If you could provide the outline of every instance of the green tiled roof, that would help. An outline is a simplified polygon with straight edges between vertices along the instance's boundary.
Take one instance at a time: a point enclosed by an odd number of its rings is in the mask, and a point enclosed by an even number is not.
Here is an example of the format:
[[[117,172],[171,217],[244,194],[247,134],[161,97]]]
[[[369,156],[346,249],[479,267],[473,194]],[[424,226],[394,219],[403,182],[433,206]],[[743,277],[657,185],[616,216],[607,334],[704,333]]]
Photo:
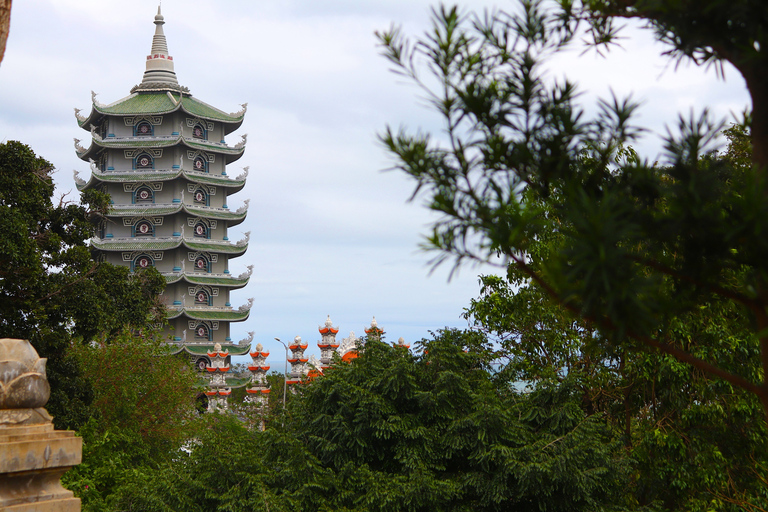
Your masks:
[[[148,215],[166,215],[179,212],[182,208],[181,203],[176,205],[158,205],[153,207],[134,205],[112,205],[108,214],[108,216],[125,216]]]
[[[189,283],[194,284],[217,285],[238,288],[244,287],[248,282],[250,277],[239,278],[235,276],[229,277],[210,277],[206,275],[184,274],[180,273],[164,274],[167,284],[171,284],[183,280]]]
[[[177,345],[171,345],[173,354],[184,351],[194,355],[204,355],[209,351],[213,351],[214,348],[214,344],[181,344]],[[229,350],[230,355],[242,355],[247,354],[250,350],[250,344],[242,347],[236,344],[221,343],[221,349],[224,351]]]
[[[204,217],[211,219],[237,221],[229,224],[231,226],[236,225],[243,221],[246,216],[246,212],[237,213],[221,209],[202,207],[193,207],[189,205],[179,204],[168,204],[164,205],[158,204],[152,206],[131,204],[129,205],[112,205],[107,216],[114,216],[118,217],[123,216],[150,215],[169,215],[177,213],[183,210],[192,215]]]
[[[239,180],[231,179],[226,176],[207,174],[203,174],[181,170],[160,170],[147,172],[142,170],[135,172],[124,172],[120,171],[116,172],[92,172],[91,176],[85,184],[77,184],[78,190],[83,190],[91,187],[98,182],[135,182],[158,181],[169,181],[177,178],[181,176],[193,183],[206,184],[225,187],[233,189],[230,193],[235,193],[243,188],[245,181],[244,179]]]
[[[142,238],[144,239],[111,241],[103,239],[90,239],[90,246],[96,249],[107,251],[124,251],[147,250],[166,250],[173,249],[181,245],[181,239],[157,241],[150,238]]]
[[[218,109],[187,94],[172,93],[173,101],[166,91],[159,92],[135,92],[126,97],[107,105],[93,103],[91,112],[86,118],[78,118],[78,124],[85,129],[89,129],[90,124],[96,124],[96,120],[104,115],[126,116],[140,114],[167,114],[179,110],[183,111],[193,116],[209,120],[225,123],[225,133],[230,133],[240,126],[244,118],[245,113],[230,114]]]
[[[157,114],[173,112],[179,108],[179,105],[174,103],[166,93],[154,93],[146,94],[134,93],[109,105],[100,105],[94,104],[93,109],[100,113],[122,115],[145,114]],[[179,97],[177,92],[174,97],[178,103]]]
[[[136,148],[140,147],[145,148],[162,148],[176,145],[179,141],[179,138],[150,139],[140,139],[136,137],[130,138],[115,138],[93,139],[93,143],[101,147],[122,148]]]
[[[95,160],[101,148],[112,148],[116,149],[135,148],[161,148],[172,147],[180,144],[193,149],[198,149],[213,153],[221,154],[226,157],[226,163],[228,164],[240,158],[243,154],[245,150],[244,145],[239,147],[231,147],[221,144],[188,138],[180,136],[173,138],[151,138],[147,140],[138,137],[122,138],[92,138],[92,143],[90,147],[81,152],[76,152],[77,156],[84,161],[91,159]]]
[[[207,243],[201,242],[196,242],[188,240],[184,240],[184,244],[187,248],[199,251],[204,251],[222,253],[233,255],[239,255],[244,253],[247,249],[247,244],[240,246],[232,244],[228,242],[218,241],[212,241]]]
[[[236,155],[244,152],[244,146],[238,147],[232,147],[220,144],[216,144],[211,142],[197,139],[193,139],[184,137],[181,141],[187,146],[194,149],[199,149],[211,152],[221,153],[229,155]]]
[[[234,256],[242,255],[247,249],[247,244],[240,246],[224,241],[196,242],[178,237],[158,240],[151,237],[142,237],[144,238],[96,239],[91,239],[90,243],[93,248],[105,251],[125,251],[148,250],[167,250],[176,248],[183,244],[185,246],[196,251],[203,251],[228,254]]]
[[[184,96],[181,101],[183,109],[190,114],[203,118],[225,122],[240,122],[244,117],[244,113],[236,116],[226,113],[191,96]]]
[[[166,318],[171,319],[177,318],[183,316],[196,320],[213,320],[236,321],[242,321],[248,318],[249,314],[249,310],[241,311],[236,309],[223,311],[221,310],[196,310],[190,311],[182,308],[180,309],[168,309],[167,311]]]
[[[231,187],[237,187],[242,188],[245,183],[245,179],[240,180],[234,179],[230,179],[224,176],[213,175],[209,174],[191,173],[184,172],[184,174],[187,179],[196,183],[201,183],[208,184]]]
[[[203,207],[199,207],[188,205],[184,206],[185,211],[191,214],[201,216],[212,219],[223,220],[244,220],[246,216],[246,212],[244,211],[240,213],[228,211],[221,209],[214,209]],[[228,224],[231,226],[237,224]]]

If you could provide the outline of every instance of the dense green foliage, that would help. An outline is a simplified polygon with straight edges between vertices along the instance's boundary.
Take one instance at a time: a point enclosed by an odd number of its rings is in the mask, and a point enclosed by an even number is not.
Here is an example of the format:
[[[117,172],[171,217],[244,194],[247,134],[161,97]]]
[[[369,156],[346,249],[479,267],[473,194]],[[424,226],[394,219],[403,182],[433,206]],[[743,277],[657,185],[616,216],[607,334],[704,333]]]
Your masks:
[[[125,480],[138,473],[150,472],[169,462],[172,455],[202,428],[195,406],[195,388],[200,380],[187,359],[169,355],[169,345],[149,333],[124,331],[106,340],[73,348],[73,356],[80,365],[93,392],[92,415],[78,433],[84,440],[83,463],[66,474],[65,484],[83,498],[86,510],[106,510],[116,491]]]
[[[573,385],[543,386],[531,394],[521,394],[508,386],[496,386],[484,368],[486,348],[477,334],[445,331],[423,344],[420,356],[376,340],[369,340],[362,355],[351,363],[339,363],[303,388],[292,398],[285,428],[278,430],[275,424],[264,432],[247,431],[241,424],[218,416],[208,416],[209,428],[202,430],[186,452],[160,470],[134,474],[116,491],[115,510],[229,510],[233,511],[346,510],[395,511],[533,510],[564,511],[610,509],[620,503],[628,474],[628,463],[615,442],[602,415],[585,415]]]
[[[163,314],[157,296],[164,286],[163,278],[155,271],[132,274],[125,268],[95,262],[85,244],[107,207],[108,197],[90,190],[82,195],[80,205],[63,200],[56,204],[52,202],[54,187],[51,176],[53,169],[50,163],[38,157],[24,144],[12,141],[0,145],[0,287],[0,337],[29,339],[41,356],[48,358],[47,370],[53,393],[47,407],[59,428],[75,428],[84,423],[90,415],[91,393],[75,360],[68,356],[68,347],[78,340],[89,340],[101,334],[114,334],[127,325],[144,325]]]
[[[677,133],[668,137],[663,165],[649,164],[628,149],[642,130],[631,123],[636,104],[616,98],[601,103],[599,114],[589,120],[576,102],[576,85],[542,80],[542,62],[580,35],[580,22],[588,21],[600,41],[611,36],[612,16],[647,17],[683,55],[730,59],[724,49],[764,39],[765,9],[756,2],[708,0],[704,2],[644,1],[561,2],[556,6],[533,0],[524,0],[515,14],[496,12],[481,18],[444,8],[435,11],[434,30],[414,44],[396,30],[380,35],[384,53],[398,71],[420,85],[444,120],[446,134],[439,137],[388,130],[381,138],[400,168],[416,182],[415,194],[425,193],[429,207],[440,214],[427,243],[439,253],[437,261],[491,260],[501,256],[561,306],[581,319],[581,326],[601,332],[595,340],[606,354],[620,355],[642,347],[654,349],[756,395],[768,414],[768,238],[768,182],[763,152],[768,145],[768,137],[752,124],[753,165],[708,155],[722,125],[707,114],[679,121]],[[675,328],[707,305],[746,318],[747,337],[739,340],[760,352],[760,370],[718,360],[714,353],[726,349],[718,336],[702,336],[691,346],[675,340]],[[763,62],[764,58],[755,45],[744,49],[744,59]],[[724,32],[703,33],[695,23],[722,27]],[[536,244],[557,232],[543,252]],[[724,27],[733,23],[741,28],[738,38]],[[739,58],[736,67],[754,69]],[[761,96],[749,86],[756,103]]]

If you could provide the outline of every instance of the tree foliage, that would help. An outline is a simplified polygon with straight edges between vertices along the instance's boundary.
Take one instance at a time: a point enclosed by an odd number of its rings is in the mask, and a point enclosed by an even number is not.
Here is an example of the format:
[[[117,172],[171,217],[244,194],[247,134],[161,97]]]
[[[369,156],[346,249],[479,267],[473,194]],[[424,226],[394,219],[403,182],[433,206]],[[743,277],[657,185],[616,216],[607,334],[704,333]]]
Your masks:
[[[66,474],[65,483],[83,499],[85,510],[105,510],[124,481],[143,471],[153,471],[165,463],[202,429],[195,406],[195,390],[199,377],[193,370],[188,360],[170,355],[168,345],[148,331],[132,332],[125,330],[116,336],[73,348],[73,354],[93,392],[92,416],[78,432],[84,439],[83,463]]]
[[[682,119],[665,143],[666,157],[662,165],[650,164],[628,149],[642,131],[631,122],[636,105],[626,98],[601,101],[598,115],[588,120],[575,100],[577,87],[568,81],[558,83],[542,79],[542,61],[573,41],[584,21],[600,43],[612,39],[615,16],[639,17],[650,20],[676,52],[698,60],[729,59],[744,73],[763,58],[758,48],[764,36],[765,9],[751,1],[690,3],[669,1],[559,2],[557,6],[534,0],[523,0],[518,13],[494,12],[482,18],[446,8],[435,10],[433,30],[414,44],[396,29],[380,34],[383,51],[398,72],[419,84],[445,122],[446,134],[440,138],[388,129],[381,137],[400,169],[416,181],[415,194],[425,193],[429,207],[440,214],[427,241],[430,248],[440,251],[436,261],[488,260],[501,255],[546,294],[599,333],[615,352],[647,346],[756,395],[768,413],[768,387],[764,377],[768,367],[768,242],[764,234],[768,228],[766,163],[756,148],[752,165],[707,155],[722,126],[705,111],[698,118]],[[676,343],[670,334],[687,314],[725,299],[751,321],[749,345],[754,341],[760,351],[761,371],[725,365],[708,356],[725,341],[712,336],[701,340],[701,351]],[[768,147],[768,139],[753,121],[751,134],[753,146]],[[545,252],[536,253],[536,243],[553,232],[558,234]],[[723,26],[752,24],[726,44],[733,31]],[[750,86],[757,118],[759,94]],[[744,53],[727,53],[738,46]]]
[[[506,279],[498,276],[481,276],[481,294],[464,313],[474,327],[488,334],[497,342],[497,355],[505,364],[497,376],[502,379],[523,380],[533,385],[544,382],[557,383],[567,378],[576,384],[584,410],[603,413],[621,436],[636,465],[636,476],[630,489],[636,503],[647,505],[657,504],[668,510],[722,510],[759,509],[766,507],[766,467],[768,463],[768,435],[758,397],[662,353],[613,345],[595,325],[577,317],[517,266],[511,265]],[[668,330],[657,335],[667,344],[714,363],[726,371],[739,373],[757,381],[761,378],[760,349],[748,314],[735,303],[721,297],[715,297],[672,321]],[[710,161],[726,160],[731,168],[750,168],[747,134],[737,126],[725,131],[730,143],[725,152],[706,155]],[[537,266],[543,255],[557,249],[563,234],[552,230],[531,243],[530,265]]]
[[[186,510],[345,511],[588,510],[611,508],[621,500],[628,467],[621,450],[617,450],[602,415],[585,415],[571,386],[545,387],[531,394],[522,394],[507,386],[496,386],[485,368],[485,341],[476,333],[444,331],[422,345],[422,353],[415,356],[403,348],[369,338],[359,358],[350,363],[339,363],[305,386],[292,398],[284,431],[268,427],[265,432],[248,432],[240,425],[214,416],[208,430],[202,431],[187,456],[153,476],[138,476],[119,490],[121,510],[181,509]]]
[[[93,235],[95,223],[108,209],[108,196],[94,191],[84,192],[79,205],[61,199],[58,204],[53,204],[54,185],[52,179],[53,167],[24,144],[13,141],[0,145],[0,283],[0,336],[29,339],[41,356],[49,359],[47,370],[53,393],[47,406],[59,428],[75,428],[85,422],[90,413],[88,406],[91,396],[76,361],[67,355],[68,347],[76,340],[90,340],[102,334],[115,334],[127,325],[141,326],[161,319],[164,312],[157,296],[164,286],[164,279],[154,270],[131,274],[128,269],[94,261],[85,242]]]

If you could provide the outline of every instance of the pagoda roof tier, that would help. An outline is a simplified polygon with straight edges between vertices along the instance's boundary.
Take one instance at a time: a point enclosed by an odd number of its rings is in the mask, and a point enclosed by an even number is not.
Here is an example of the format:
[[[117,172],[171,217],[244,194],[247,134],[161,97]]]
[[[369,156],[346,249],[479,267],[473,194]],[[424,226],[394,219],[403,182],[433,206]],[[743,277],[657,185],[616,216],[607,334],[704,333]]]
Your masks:
[[[246,286],[250,278],[250,273],[248,272],[238,276],[232,276],[228,274],[194,274],[182,272],[176,273],[163,273],[167,284],[172,284],[183,281],[191,284],[210,285],[223,286],[236,289]]]
[[[132,217],[144,215],[163,216],[173,215],[181,212],[185,212],[191,215],[212,219],[229,221],[227,226],[235,226],[241,223],[245,220],[247,213],[247,207],[243,207],[233,212],[227,209],[201,206],[195,206],[184,204],[148,204],[138,205],[134,204],[124,205],[115,204],[111,205],[106,217]]]
[[[228,241],[212,240],[195,240],[179,237],[166,237],[162,238],[148,237],[143,238],[135,237],[127,237],[123,238],[93,238],[89,241],[92,248],[103,251],[135,251],[158,250],[169,250],[184,246],[193,250],[226,254],[232,257],[240,256],[246,252],[248,244],[248,237],[234,244]]]
[[[179,145],[194,149],[201,150],[225,156],[225,164],[230,164],[242,157],[245,150],[245,138],[234,146],[229,146],[223,143],[185,137],[183,135],[143,137],[110,137],[102,138],[92,131],[92,145],[87,149],[79,145],[79,139],[75,139],[75,148],[77,156],[83,160],[95,159],[102,149],[134,149],[138,148],[155,149],[173,147]]]
[[[170,346],[173,354],[177,354],[182,352],[186,352],[193,355],[206,355],[214,350],[214,343],[203,344],[181,343],[179,344],[171,344]],[[229,355],[246,355],[250,350],[250,342],[243,346],[232,343],[220,343],[222,351],[229,350]],[[250,379],[246,377],[246,384]]]
[[[195,320],[212,320],[236,322],[245,320],[249,317],[250,311],[250,306],[246,305],[238,309],[226,308],[203,307],[199,308],[172,307],[168,307],[166,313],[166,318],[170,320],[183,316]]]
[[[182,178],[194,183],[225,187],[229,189],[229,195],[240,191],[244,187],[247,175],[247,170],[235,179],[231,179],[223,175],[217,175],[182,169],[142,171],[101,171],[94,163],[91,167],[91,176],[87,182],[78,177],[79,173],[75,172],[75,180],[78,190],[82,191],[103,182],[130,183],[171,181]]]
[[[127,117],[137,115],[162,115],[180,111],[201,119],[224,123],[224,133],[228,134],[238,129],[242,124],[246,111],[247,105],[243,103],[241,111],[233,113],[227,113],[195,98],[189,93],[172,92],[161,88],[155,91],[137,91],[110,104],[105,105],[93,100],[91,113],[87,116],[82,116],[76,113],[78,125],[86,130],[90,130],[90,125],[98,125],[103,117],[110,115]]]

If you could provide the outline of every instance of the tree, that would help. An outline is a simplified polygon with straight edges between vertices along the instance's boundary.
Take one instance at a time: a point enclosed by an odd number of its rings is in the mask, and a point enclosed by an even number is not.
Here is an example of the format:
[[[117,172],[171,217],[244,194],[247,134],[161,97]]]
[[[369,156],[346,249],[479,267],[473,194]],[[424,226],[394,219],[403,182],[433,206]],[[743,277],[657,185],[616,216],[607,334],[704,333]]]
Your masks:
[[[708,0],[704,2],[642,1],[561,2],[556,6],[535,0],[522,0],[520,13],[493,12],[484,18],[460,15],[456,8],[435,10],[433,31],[414,45],[396,29],[379,35],[385,55],[398,71],[420,85],[444,120],[447,134],[442,140],[389,129],[380,137],[400,168],[416,181],[415,194],[426,193],[429,207],[440,214],[428,239],[429,247],[439,251],[436,263],[452,259],[457,266],[467,259],[487,261],[499,254],[563,307],[600,332],[617,351],[650,347],[756,395],[768,414],[768,251],[768,218],[765,113],[764,60],[766,12],[761,2]],[[752,130],[753,165],[707,157],[706,151],[722,127],[705,112],[697,119],[679,119],[678,134],[667,137],[665,165],[651,165],[628,150],[641,130],[630,122],[635,106],[630,100],[613,99],[601,102],[599,115],[588,120],[575,102],[575,84],[542,81],[540,62],[573,41],[586,21],[597,44],[611,41],[615,17],[639,17],[650,21],[663,41],[673,45],[672,55],[702,63],[729,60],[747,77],[754,106]],[[666,335],[686,315],[706,304],[729,301],[753,322],[748,341],[760,351],[761,372],[754,374],[726,367],[700,353],[673,344]],[[532,245],[552,231],[561,235],[547,253],[533,254]],[[434,75],[434,82],[421,77],[424,66]],[[717,349],[722,340],[709,339],[706,346]]]
[[[571,386],[547,387],[525,396],[504,385],[497,387],[484,367],[487,352],[483,337],[475,333],[446,330],[423,342],[421,355],[413,355],[403,348],[369,338],[359,357],[350,363],[339,362],[303,387],[292,397],[284,431],[268,427],[265,432],[246,432],[242,425],[211,414],[209,428],[201,431],[188,456],[180,455],[176,462],[150,474],[143,472],[119,491],[119,510],[191,510],[338,511],[592,510],[620,504],[628,474],[626,460],[611,438],[601,415],[584,415]]]
[[[66,474],[64,484],[82,498],[85,510],[105,510],[115,494],[135,472],[152,472],[175,456],[180,448],[198,433],[201,427],[196,409],[194,388],[198,385],[198,377],[188,360],[170,355],[170,346],[150,330],[132,332],[127,329],[117,335],[72,348],[72,353],[93,393],[92,415],[78,432],[84,439],[83,463]]]
[[[6,44],[10,29],[10,19],[12,0],[1,0],[0,3],[0,62],[2,62],[4,55]]]
[[[54,417],[57,428],[76,428],[84,423],[92,412],[87,408],[92,396],[76,361],[67,355],[71,343],[88,342],[101,335],[115,334],[128,325],[139,327],[162,320],[165,312],[157,297],[166,283],[156,270],[131,273],[125,268],[94,261],[86,244],[108,207],[108,196],[90,190],[82,195],[80,205],[62,199],[57,206],[51,200],[54,190],[52,178],[53,167],[24,144],[13,141],[0,145],[0,289],[3,299],[0,303],[0,337],[28,338],[41,356],[48,358],[47,374],[53,391],[47,407]]]

